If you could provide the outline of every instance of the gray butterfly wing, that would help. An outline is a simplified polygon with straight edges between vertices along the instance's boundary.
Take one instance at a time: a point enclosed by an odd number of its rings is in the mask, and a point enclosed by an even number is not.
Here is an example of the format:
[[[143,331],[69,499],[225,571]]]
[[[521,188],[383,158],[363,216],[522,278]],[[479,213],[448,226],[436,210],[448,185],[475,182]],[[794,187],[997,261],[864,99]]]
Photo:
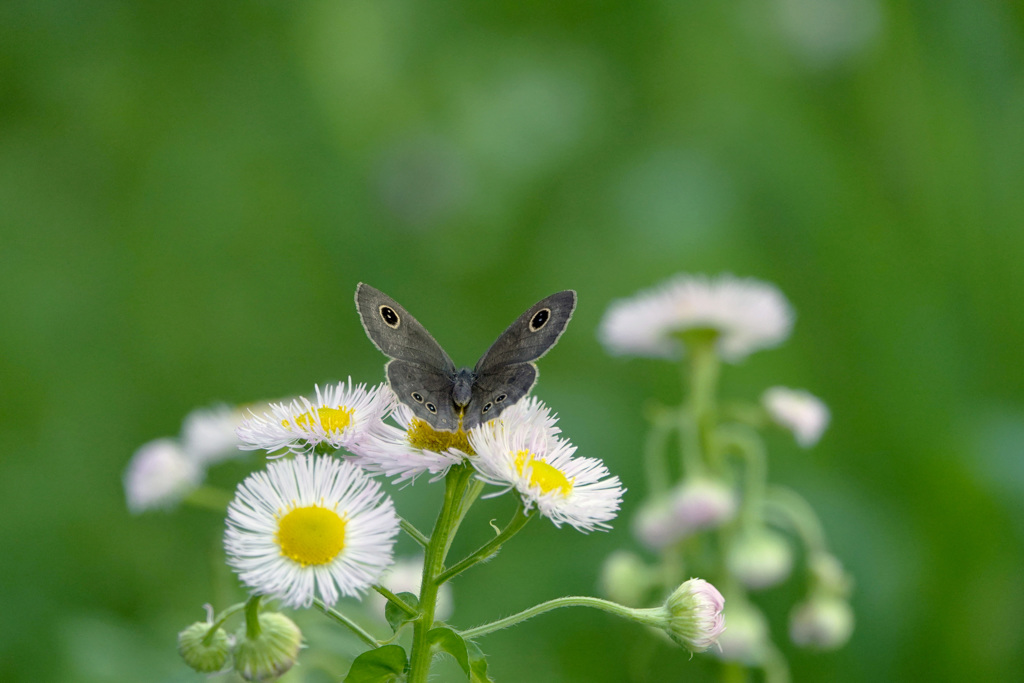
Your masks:
[[[537,378],[538,372],[533,363],[518,363],[496,369],[483,375],[478,376],[472,387],[470,403],[466,406],[463,418],[463,429],[468,430],[482,423],[497,417],[509,406],[515,403],[529,393]]]
[[[451,394],[455,373],[455,366],[448,355],[424,327],[396,301],[378,290],[364,283],[357,285],[355,301],[366,334],[380,351],[393,359],[385,366],[388,380],[399,401],[411,408],[415,415],[437,429],[450,430],[458,429],[458,421]]]
[[[417,364],[401,360],[392,360],[385,366],[386,373],[389,383],[399,400],[410,408],[416,417],[422,419],[436,429],[454,431],[458,428],[459,421],[455,406],[452,401],[452,378],[443,372]]]
[[[557,341],[565,329],[574,311],[577,299],[575,291],[565,290],[546,297],[534,305],[520,316],[500,335],[475,366],[474,372],[479,378],[509,365],[533,361],[544,355]]]
[[[380,351],[391,358],[416,364],[449,375],[454,375],[455,367],[449,356],[423,326],[396,301],[382,292],[364,283],[360,283],[356,288],[355,300],[362,323],[367,335]]]
[[[496,340],[476,365],[474,372],[476,378],[472,390],[471,399],[465,410],[463,425],[466,430],[498,416],[507,407],[514,404],[529,392],[537,378],[537,370],[532,362],[545,354],[558,340],[573,315],[577,299],[575,291],[566,290],[549,296],[535,304],[515,320]]]

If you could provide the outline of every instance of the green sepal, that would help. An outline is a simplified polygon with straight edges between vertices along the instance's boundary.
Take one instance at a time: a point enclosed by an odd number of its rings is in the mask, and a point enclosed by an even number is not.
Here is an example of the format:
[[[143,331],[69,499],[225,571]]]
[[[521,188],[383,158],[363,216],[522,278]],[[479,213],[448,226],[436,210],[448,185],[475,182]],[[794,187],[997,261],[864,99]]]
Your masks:
[[[397,631],[401,625],[416,618],[418,615],[409,615],[397,605],[389,600],[386,604],[385,609],[385,618],[390,625],[393,631]],[[403,592],[395,595],[413,608],[418,610],[419,606],[418,598],[415,594],[408,592]]]
[[[386,645],[360,654],[354,661],[343,683],[401,683],[406,681],[406,672],[408,665],[405,649],[398,645]]]
[[[442,626],[431,629],[426,636],[433,652],[443,652],[452,655],[469,678],[471,675],[471,671],[467,646],[463,638],[450,628]]]
[[[487,673],[487,661],[485,655],[476,643],[472,641],[464,641],[467,649],[470,668],[470,679],[471,683],[493,683],[493,679],[490,678]]]

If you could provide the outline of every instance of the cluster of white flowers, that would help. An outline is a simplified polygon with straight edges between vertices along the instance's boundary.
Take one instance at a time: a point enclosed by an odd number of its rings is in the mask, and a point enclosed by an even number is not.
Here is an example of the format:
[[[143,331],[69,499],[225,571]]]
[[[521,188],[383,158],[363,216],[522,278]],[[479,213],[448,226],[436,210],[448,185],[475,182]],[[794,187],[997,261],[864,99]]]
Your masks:
[[[565,523],[583,532],[606,528],[618,512],[624,488],[598,459],[575,457],[575,447],[562,438],[551,410],[532,396],[506,409],[498,418],[466,432],[436,431],[396,400],[386,383],[371,388],[348,381],[322,390],[316,387],[314,400],[301,397],[286,403],[270,403],[261,415],[252,410],[236,430],[244,449],[263,449],[274,455],[295,453],[243,481],[229,509],[226,545],[231,565],[253,592],[276,596],[291,606],[307,606],[316,597],[331,605],[340,597],[360,594],[376,582],[391,563],[391,548],[399,526],[391,501],[369,476],[381,474],[399,483],[413,481],[424,473],[440,479],[452,466],[468,461],[482,481],[518,493],[526,510],[535,508],[559,527]],[[350,455],[334,455],[333,450],[344,448]]]
[[[131,512],[138,513],[153,509],[174,507],[203,482],[208,467],[229,458],[239,456],[240,441],[235,431],[243,417],[240,410],[224,405],[195,409],[185,418],[179,438],[161,438],[148,442],[137,449],[126,468],[123,479],[127,505]]]

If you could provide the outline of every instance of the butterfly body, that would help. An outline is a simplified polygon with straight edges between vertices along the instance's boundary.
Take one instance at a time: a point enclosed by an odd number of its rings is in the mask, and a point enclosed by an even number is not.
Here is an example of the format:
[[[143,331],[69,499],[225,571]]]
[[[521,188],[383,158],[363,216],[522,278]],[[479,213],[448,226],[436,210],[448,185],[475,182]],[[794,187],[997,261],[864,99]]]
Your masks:
[[[545,354],[557,341],[571,318],[576,302],[576,293],[569,289],[546,297],[522,314],[497,339],[473,368],[457,369],[448,355],[421,324],[393,299],[363,282],[357,288],[355,297],[358,312],[367,335],[381,351],[392,359],[386,366],[388,381],[399,400],[410,408],[416,416],[439,430],[469,429],[494,418],[529,392],[538,377],[533,361]]]

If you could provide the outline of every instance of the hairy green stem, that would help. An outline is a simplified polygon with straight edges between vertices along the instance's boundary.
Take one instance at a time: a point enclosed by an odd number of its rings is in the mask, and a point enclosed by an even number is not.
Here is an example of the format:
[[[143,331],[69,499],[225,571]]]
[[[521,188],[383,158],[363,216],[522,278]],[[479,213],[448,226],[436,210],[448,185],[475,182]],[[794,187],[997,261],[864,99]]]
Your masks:
[[[465,639],[474,639],[514,625],[533,617],[558,608],[579,606],[595,608],[617,616],[660,628],[664,625],[664,608],[634,609],[607,600],[586,596],[568,596],[544,602],[505,618],[477,627],[461,631],[460,635]]]
[[[783,524],[790,527],[802,540],[810,554],[827,551],[824,531],[820,522],[811,505],[800,495],[788,488],[777,486],[768,487],[765,502],[765,515],[774,522]]]
[[[395,605],[409,616],[414,617],[420,612],[407,603],[395,594],[382,585],[375,585],[371,587],[382,596]]]
[[[429,539],[417,529],[410,522],[399,516],[399,520],[402,531],[403,530],[421,546],[425,548],[429,542]]]
[[[506,527],[494,538],[483,545],[471,554],[436,577],[438,585],[442,584],[474,565],[489,558],[508,540],[526,525],[533,516],[533,513],[525,513],[521,503]]]
[[[433,625],[439,584],[436,579],[443,569],[445,556],[456,526],[465,513],[461,508],[467,484],[473,471],[467,464],[452,467],[445,479],[445,490],[443,503],[426,549],[420,591],[420,614],[413,622],[413,638],[410,661],[409,683],[426,683],[432,657],[428,634]]]
[[[751,428],[745,425],[735,423],[718,428],[718,438],[726,448],[730,447],[745,460],[745,488],[742,504],[741,521],[745,528],[749,528],[758,522],[762,509],[767,483],[767,458],[764,446],[758,434]]]
[[[380,644],[374,637],[345,615],[333,609],[317,598],[313,600],[313,605],[327,616],[348,628],[354,633],[370,647],[375,649]]]
[[[259,609],[262,596],[258,595],[251,595],[245,605],[246,637],[250,640],[255,640],[260,636],[261,630],[259,622]]]

